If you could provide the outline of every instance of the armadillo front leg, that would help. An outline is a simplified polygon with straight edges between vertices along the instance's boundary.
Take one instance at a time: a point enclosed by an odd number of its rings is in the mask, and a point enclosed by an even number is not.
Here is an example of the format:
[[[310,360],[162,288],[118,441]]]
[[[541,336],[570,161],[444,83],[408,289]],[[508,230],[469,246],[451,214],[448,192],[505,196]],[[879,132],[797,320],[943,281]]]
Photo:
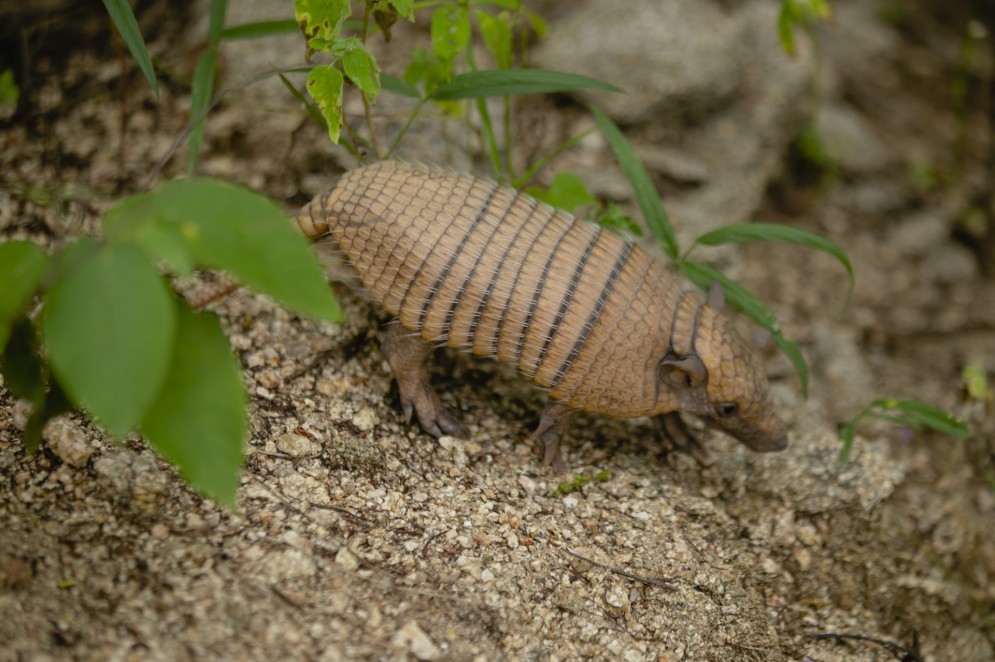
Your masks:
[[[712,466],[713,460],[707,451],[688,429],[677,411],[654,416],[653,420],[659,436],[674,450],[688,455],[695,459],[702,467]]]
[[[398,385],[402,407],[409,423],[414,412],[417,416],[419,421],[424,430],[435,437],[449,435],[460,438],[468,438],[468,431],[447,409],[430,385],[425,360],[434,352],[434,346],[417,336],[408,334],[397,321],[388,325],[387,334],[382,346],[383,353],[393,372]]]
[[[548,401],[541,415],[539,424],[532,436],[543,445],[544,453],[543,463],[562,473],[565,468],[559,446],[559,440],[567,431],[576,412],[560,402]]]

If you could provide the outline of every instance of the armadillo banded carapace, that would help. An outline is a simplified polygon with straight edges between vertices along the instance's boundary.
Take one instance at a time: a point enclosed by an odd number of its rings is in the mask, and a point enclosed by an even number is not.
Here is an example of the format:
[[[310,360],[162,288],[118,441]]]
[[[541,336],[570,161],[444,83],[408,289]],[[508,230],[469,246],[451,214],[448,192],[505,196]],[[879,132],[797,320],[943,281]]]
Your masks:
[[[754,367],[749,351],[721,314],[692,293],[643,250],[613,233],[537,202],[534,198],[493,182],[423,167],[384,162],[345,173],[337,184],[302,209],[296,221],[311,239],[328,236],[367,290],[410,334],[393,331],[384,346],[405,400],[407,392],[424,427],[438,433],[447,431],[425,419],[448,418],[430,389],[421,363],[432,347],[444,344],[512,364],[548,392],[551,403],[544,415],[543,439],[554,446],[546,459],[559,459],[554,447],[572,411],[581,410],[622,417],[661,415],[683,410],[711,419],[755,450],[777,450],[786,446],[786,431],[768,401],[766,376]]]

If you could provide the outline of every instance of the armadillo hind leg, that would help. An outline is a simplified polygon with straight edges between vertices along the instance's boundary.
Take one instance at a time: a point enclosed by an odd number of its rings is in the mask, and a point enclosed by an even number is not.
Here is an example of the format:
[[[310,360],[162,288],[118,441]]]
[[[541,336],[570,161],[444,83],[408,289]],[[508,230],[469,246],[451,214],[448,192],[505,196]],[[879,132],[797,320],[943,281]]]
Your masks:
[[[389,324],[386,336],[382,346],[383,353],[394,374],[399,389],[401,402],[406,418],[410,422],[413,413],[417,415],[419,422],[425,431],[436,437],[449,435],[460,438],[468,438],[468,431],[447,409],[430,385],[425,360],[434,352],[434,346],[417,336],[408,334],[396,320]]]
[[[564,472],[565,466],[559,446],[560,438],[565,435],[577,411],[561,403],[553,401],[548,401],[541,415],[539,424],[532,436],[543,445],[544,453],[543,463],[554,468],[557,472]]]
[[[653,421],[660,438],[669,448],[691,456],[703,467],[711,466],[713,460],[707,451],[689,430],[677,411],[654,416]]]

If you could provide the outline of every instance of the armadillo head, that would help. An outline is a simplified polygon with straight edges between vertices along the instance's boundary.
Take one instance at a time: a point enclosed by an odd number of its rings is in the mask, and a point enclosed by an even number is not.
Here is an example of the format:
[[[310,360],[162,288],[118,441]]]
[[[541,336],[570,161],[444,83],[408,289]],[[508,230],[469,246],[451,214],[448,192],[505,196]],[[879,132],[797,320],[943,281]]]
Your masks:
[[[692,351],[682,356],[669,353],[660,364],[661,394],[676,404],[676,409],[692,413],[710,421],[755,451],[779,451],[786,448],[788,441],[787,428],[775,411],[769,395],[766,375],[755,362],[751,352],[723,315],[706,305],[699,316]]]

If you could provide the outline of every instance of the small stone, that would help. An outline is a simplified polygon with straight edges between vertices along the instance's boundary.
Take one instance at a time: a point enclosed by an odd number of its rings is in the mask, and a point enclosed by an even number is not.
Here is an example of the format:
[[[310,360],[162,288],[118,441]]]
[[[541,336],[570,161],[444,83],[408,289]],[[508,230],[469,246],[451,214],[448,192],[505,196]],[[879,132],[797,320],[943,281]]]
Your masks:
[[[621,585],[615,585],[608,589],[604,594],[604,600],[609,610],[616,615],[621,616],[628,614],[631,604],[629,594],[627,588]]]
[[[359,560],[348,548],[344,547],[336,553],[335,561],[342,569],[348,572],[355,572],[359,567]]]
[[[514,533],[509,533],[506,538],[507,546],[511,549],[517,549],[519,545],[519,541],[518,536]]]
[[[481,573],[480,580],[485,583],[489,582],[494,580],[494,574],[488,569],[484,569]]]
[[[394,634],[392,642],[395,646],[406,649],[420,660],[434,660],[440,657],[441,651],[415,621],[410,621]]]
[[[311,440],[304,436],[293,433],[287,433],[277,438],[276,445],[277,450],[292,457],[302,457],[312,454],[314,451]]]
[[[365,432],[371,431],[380,421],[379,417],[376,411],[368,407],[364,407],[354,414],[352,420],[352,424],[359,430]]]
[[[84,433],[80,426],[70,419],[62,417],[51,421],[45,428],[44,437],[49,446],[58,457],[71,466],[78,468],[84,466],[94,454],[95,450],[90,441]]]

